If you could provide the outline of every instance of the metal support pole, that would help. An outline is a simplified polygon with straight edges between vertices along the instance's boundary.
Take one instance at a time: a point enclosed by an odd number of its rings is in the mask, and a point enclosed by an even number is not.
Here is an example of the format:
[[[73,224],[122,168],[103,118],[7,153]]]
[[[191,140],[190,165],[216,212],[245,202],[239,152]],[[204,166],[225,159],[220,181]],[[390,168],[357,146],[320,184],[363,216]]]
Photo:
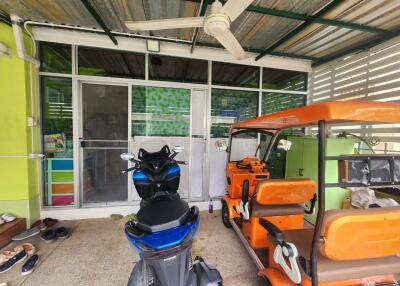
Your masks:
[[[310,260],[311,262],[311,270],[312,286],[318,286],[317,265],[317,254],[319,249],[320,241],[320,235],[324,216],[325,208],[325,179],[326,145],[326,138],[327,134],[325,121],[319,121],[318,124],[318,209],[317,218],[315,226],[313,239],[312,244],[312,248]]]

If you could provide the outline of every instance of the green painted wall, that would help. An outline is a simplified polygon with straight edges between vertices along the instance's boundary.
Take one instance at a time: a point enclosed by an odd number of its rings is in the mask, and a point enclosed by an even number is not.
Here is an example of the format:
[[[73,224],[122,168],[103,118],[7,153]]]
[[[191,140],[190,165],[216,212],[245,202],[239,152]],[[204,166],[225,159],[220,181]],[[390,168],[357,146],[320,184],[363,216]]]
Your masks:
[[[38,127],[28,127],[28,117],[33,115],[39,125],[37,82],[37,68],[17,56],[16,47],[11,27],[4,23],[0,23],[0,42],[4,44],[11,49],[11,56],[0,56],[0,212],[10,212],[20,217],[26,217],[29,224],[39,219],[39,190],[38,186],[40,159],[31,159],[15,156],[24,156],[30,153],[39,153],[39,146]],[[28,52],[32,54],[32,42],[26,35],[25,42]],[[31,100],[31,91],[33,91],[33,100]]]
[[[286,169],[286,178],[312,178],[317,184],[318,180],[318,140],[314,137],[289,137],[288,138],[292,143],[292,148],[287,152]],[[350,154],[354,154],[354,148],[355,140],[351,139],[328,138],[327,143],[327,156],[334,156]],[[341,209],[344,198],[348,196],[350,192],[349,190],[341,188],[327,188],[325,194],[325,209]],[[328,161],[326,164],[326,183],[338,183],[338,161]],[[311,215],[305,215],[306,220],[314,224],[317,216],[313,214]],[[303,169],[303,176],[299,176],[299,169]],[[318,206],[316,204],[315,209],[317,210]]]

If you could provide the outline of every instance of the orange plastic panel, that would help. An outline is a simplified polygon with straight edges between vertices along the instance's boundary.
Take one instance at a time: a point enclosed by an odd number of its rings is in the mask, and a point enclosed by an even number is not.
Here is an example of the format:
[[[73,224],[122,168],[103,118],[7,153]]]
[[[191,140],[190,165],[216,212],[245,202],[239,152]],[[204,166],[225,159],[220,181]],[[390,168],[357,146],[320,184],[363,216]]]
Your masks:
[[[252,196],[254,192],[255,187],[257,183],[263,180],[269,179],[270,173],[266,170],[259,172],[252,172],[248,169],[238,169],[235,162],[229,162],[227,170],[227,175],[230,179],[230,184],[228,184],[228,192],[230,197],[234,199],[240,199],[242,194],[243,183],[245,180],[249,180],[249,195]]]
[[[288,179],[284,180],[273,180],[263,181],[258,184],[256,188],[256,200],[259,204],[266,205],[296,204],[304,203],[310,201],[313,197],[316,191],[316,185],[314,181],[309,179]]]
[[[362,100],[350,100],[348,101],[332,101],[308,105],[303,107],[295,108],[243,121],[233,125],[231,131],[246,128],[273,129],[280,129],[294,127],[307,126],[315,124],[320,120],[324,120],[328,123],[353,122],[359,121],[364,122],[396,123],[400,122],[400,103],[379,102]]]
[[[332,221],[327,223],[324,233],[324,242],[321,247],[321,252],[327,257],[333,260],[352,260],[374,258],[396,255],[400,253],[400,208],[396,211],[390,210],[368,214],[350,215],[349,214],[332,219]]]
[[[242,227],[242,231],[244,236],[248,241],[251,247],[255,249],[260,248],[264,248],[268,246],[268,237],[267,239],[268,232],[259,223],[259,218],[255,217],[251,217],[249,221],[243,221]],[[303,228],[304,224],[304,219],[302,214],[297,215],[280,216],[268,217],[263,217],[271,222],[282,230],[299,229]]]
[[[234,219],[232,218],[240,217],[239,211],[240,201],[242,200],[238,199],[232,199],[227,195],[225,195],[223,199],[227,204],[229,212],[229,219]]]
[[[272,286],[296,286],[286,275],[285,273],[277,269],[271,268],[268,268],[260,270],[258,274],[261,276],[263,276],[269,280]]]
[[[72,184],[53,184],[52,187],[52,193],[55,194],[73,193],[74,191],[74,185]]]
[[[390,276],[379,276],[369,277],[361,279],[356,279],[341,281],[330,282],[326,282],[318,283],[319,286],[350,286],[371,285],[376,285],[372,283],[392,283],[397,282],[394,276],[392,275],[388,275]],[[309,277],[304,277],[303,275],[302,280],[302,285],[305,286],[312,286],[311,281]],[[338,277],[339,281],[340,277]],[[294,283],[293,286],[295,285]]]

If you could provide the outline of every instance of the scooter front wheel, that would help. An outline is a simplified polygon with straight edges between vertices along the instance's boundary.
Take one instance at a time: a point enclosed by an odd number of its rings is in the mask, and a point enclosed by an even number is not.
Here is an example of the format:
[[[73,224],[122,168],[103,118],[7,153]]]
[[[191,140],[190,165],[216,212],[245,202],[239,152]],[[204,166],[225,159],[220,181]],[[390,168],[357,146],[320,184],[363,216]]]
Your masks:
[[[128,282],[127,286],[148,286],[154,283],[153,278],[154,277],[152,277],[150,268],[141,260],[137,262],[132,271]]]
[[[229,228],[233,227],[232,226],[229,219],[229,209],[227,203],[224,201],[222,201],[222,211],[221,209],[222,215],[222,221],[225,227]]]

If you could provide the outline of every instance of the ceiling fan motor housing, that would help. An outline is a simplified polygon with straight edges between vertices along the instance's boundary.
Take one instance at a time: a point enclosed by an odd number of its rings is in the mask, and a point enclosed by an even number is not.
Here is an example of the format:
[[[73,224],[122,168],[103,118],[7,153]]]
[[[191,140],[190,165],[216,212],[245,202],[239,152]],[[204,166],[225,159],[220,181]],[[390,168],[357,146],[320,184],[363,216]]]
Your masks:
[[[204,31],[208,34],[212,36],[221,34],[223,33],[230,28],[230,21],[229,17],[224,14],[219,13],[217,14],[212,14],[205,19]]]

